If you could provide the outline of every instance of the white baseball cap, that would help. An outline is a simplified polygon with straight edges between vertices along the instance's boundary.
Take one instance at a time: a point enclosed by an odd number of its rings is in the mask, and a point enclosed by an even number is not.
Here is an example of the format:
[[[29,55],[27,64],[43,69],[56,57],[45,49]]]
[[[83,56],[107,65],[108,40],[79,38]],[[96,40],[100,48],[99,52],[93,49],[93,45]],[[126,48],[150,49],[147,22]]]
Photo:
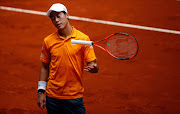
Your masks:
[[[63,4],[59,3],[56,3],[52,5],[49,10],[48,10],[46,15],[49,17],[51,12],[54,11],[59,12],[66,11],[64,12],[68,13],[67,9]]]

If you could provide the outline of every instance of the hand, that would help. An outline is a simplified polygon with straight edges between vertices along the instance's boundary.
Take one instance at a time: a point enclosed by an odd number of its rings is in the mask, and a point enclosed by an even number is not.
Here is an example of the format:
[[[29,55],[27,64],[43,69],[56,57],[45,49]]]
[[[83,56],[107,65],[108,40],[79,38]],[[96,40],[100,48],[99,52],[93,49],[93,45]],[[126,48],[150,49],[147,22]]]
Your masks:
[[[96,60],[90,62],[87,64],[87,68],[86,66],[84,70],[92,73],[97,73],[99,69],[97,65]]]
[[[40,107],[43,111],[46,105],[46,99],[44,93],[38,93],[38,95],[37,102],[39,107]]]

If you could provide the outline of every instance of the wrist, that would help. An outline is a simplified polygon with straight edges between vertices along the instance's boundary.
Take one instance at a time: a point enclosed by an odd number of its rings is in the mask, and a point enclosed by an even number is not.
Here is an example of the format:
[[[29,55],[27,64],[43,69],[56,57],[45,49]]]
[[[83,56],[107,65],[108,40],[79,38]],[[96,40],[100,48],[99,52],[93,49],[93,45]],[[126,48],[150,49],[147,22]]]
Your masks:
[[[39,89],[38,92],[38,94],[44,94],[45,90],[41,89]]]
[[[38,84],[38,90],[41,89],[46,90],[46,88],[47,82],[45,81],[39,81]]]
[[[41,94],[42,93],[43,95],[46,89],[47,82],[45,81],[39,81],[38,84],[38,94]]]

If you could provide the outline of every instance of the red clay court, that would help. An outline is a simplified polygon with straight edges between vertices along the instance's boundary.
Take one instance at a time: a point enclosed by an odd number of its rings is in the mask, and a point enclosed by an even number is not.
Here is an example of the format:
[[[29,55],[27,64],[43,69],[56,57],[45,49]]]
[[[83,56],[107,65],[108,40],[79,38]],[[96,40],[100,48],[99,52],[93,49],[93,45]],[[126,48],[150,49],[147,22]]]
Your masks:
[[[100,70],[98,74],[92,74],[84,72],[83,80],[85,88],[84,100],[87,114],[180,114],[180,41],[180,15],[180,1],[176,0],[159,0],[155,1],[143,0],[112,0],[108,1],[102,0],[78,0],[74,1],[66,0],[13,0],[0,0],[0,6],[18,8],[46,12],[52,4],[58,2],[62,3],[67,7],[68,11],[71,16],[85,17],[86,18],[138,25],[149,27],[160,28],[177,31],[178,33],[161,32],[113,25],[109,25],[82,21],[70,19],[71,25],[90,36],[91,40],[99,40],[115,32],[124,32],[130,34],[136,38],[139,44],[139,53],[134,59],[127,61],[118,60],[113,58],[101,50],[95,47],[95,50]],[[45,114],[47,111],[41,111],[36,102],[37,96],[37,85],[41,63],[39,59],[43,39],[56,30],[48,17],[40,15],[4,10],[0,9],[0,64],[1,62],[0,71],[0,114]]]

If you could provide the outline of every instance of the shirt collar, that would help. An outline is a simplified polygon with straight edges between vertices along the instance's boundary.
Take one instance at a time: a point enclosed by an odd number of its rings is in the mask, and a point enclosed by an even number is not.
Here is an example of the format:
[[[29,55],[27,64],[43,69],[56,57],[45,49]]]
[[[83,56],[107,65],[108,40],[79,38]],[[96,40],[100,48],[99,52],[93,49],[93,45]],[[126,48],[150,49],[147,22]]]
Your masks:
[[[77,34],[76,31],[76,30],[73,26],[72,29],[73,27],[71,34],[67,39],[66,37],[66,40],[70,38],[75,38]],[[64,40],[64,38],[63,37],[59,35],[58,30],[55,35],[56,35],[57,39],[59,39],[59,38]]]

